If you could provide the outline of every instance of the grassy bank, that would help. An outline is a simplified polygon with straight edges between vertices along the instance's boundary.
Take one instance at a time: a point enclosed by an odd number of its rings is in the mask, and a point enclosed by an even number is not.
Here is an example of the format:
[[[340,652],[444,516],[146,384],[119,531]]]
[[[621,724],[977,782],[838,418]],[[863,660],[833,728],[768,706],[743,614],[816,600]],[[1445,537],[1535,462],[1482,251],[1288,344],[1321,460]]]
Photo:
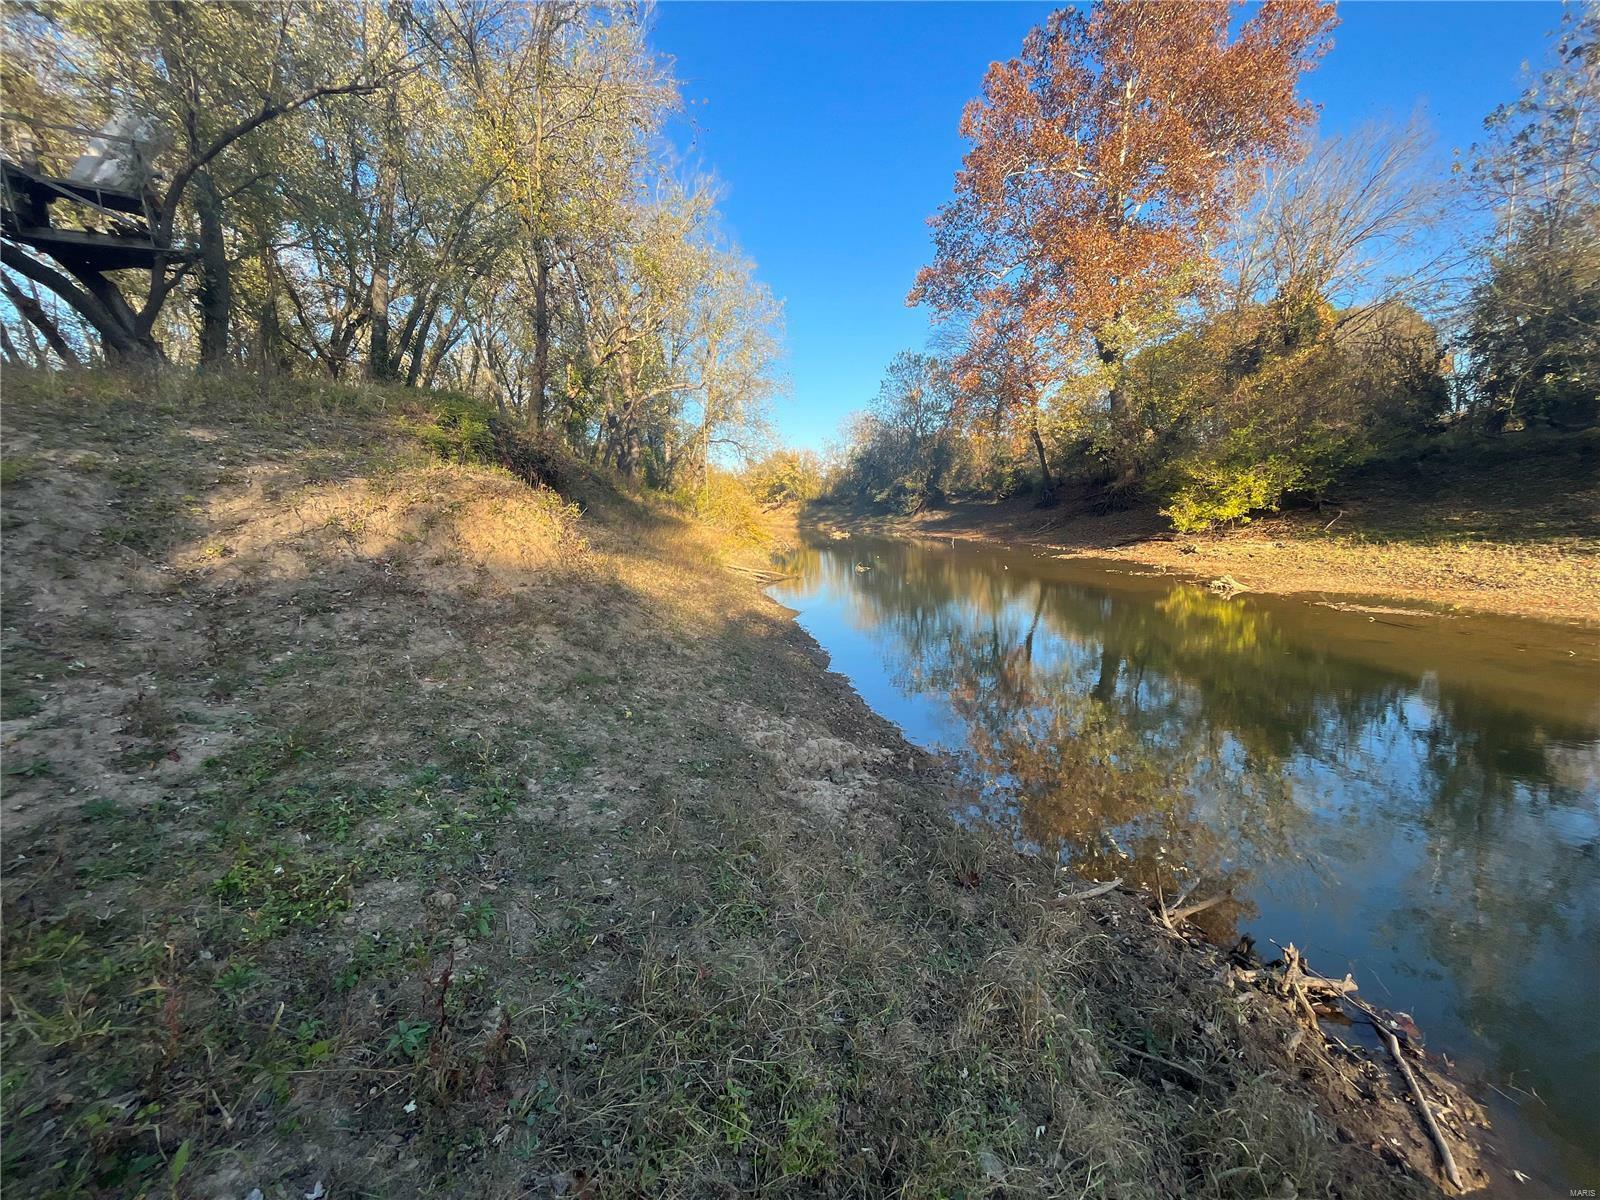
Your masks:
[[[1371,1097],[1333,1073],[1277,1005],[1223,988],[1209,952],[1155,931],[1141,905],[1119,894],[1058,906],[1054,872],[949,824],[940,770],[865,708],[709,531],[563,463],[560,495],[486,463],[493,444],[473,413],[447,398],[251,381],[8,375],[4,411],[4,1169],[8,1186],[26,1195],[370,1195],[1394,1196],[1428,1191],[1393,1164],[1430,1158],[1415,1122],[1397,1151]]]
[[[1062,554],[1119,558],[1210,579],[1227,574],[1252,591],[1388,598],[1461,609],[1570,621],[1600,621],[1600,428],[1577,434],[1528,433],[1489,441],[1438,444],[1404,460],[1380,463],[1346,481],[1324,507],[1275,513],[1238,527],[1202,534],[1176,534],[1153,504],[1107,513],[1088,500],[1068,498],[1050,508],[1038,508],[1029,500],[959,503],[903,517],[818,505],[807,519],[822,526],[901,536],[955,537],[1053,548]]]

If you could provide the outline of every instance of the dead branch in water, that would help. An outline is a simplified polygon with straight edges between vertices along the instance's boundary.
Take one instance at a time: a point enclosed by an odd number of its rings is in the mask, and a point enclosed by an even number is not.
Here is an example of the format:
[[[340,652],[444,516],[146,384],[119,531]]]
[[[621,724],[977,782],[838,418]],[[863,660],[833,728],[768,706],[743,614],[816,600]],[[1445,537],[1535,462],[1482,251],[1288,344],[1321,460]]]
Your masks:
[[[1421,1086],[1409,1063],[1404,1057],[1399,1038],[1390,1022],[1357,995],[1355,981],[1348,974],[1344,980],[1336,981],[1321,975],[1305,965],[1303,958],[1291,943],[1284,951],[1285,965],[1300,976],[1299,983],[1305,988],[1332,993],[1338,1002],[1347,1003],[1364,1017],[1379,1034],[1405,1082],[1436,1150],[1447,1179],[1458,1191],[1466,1191],[1453,1155]]]

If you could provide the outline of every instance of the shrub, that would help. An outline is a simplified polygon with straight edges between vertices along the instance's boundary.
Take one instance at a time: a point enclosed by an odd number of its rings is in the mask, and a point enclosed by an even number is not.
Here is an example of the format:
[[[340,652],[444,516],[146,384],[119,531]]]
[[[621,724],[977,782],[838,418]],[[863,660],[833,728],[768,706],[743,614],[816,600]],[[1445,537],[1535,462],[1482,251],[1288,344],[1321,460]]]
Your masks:
[[[434,402],[426,416],[414,423],[413,432],[445,461],[460,463],[486,463],[496,459],[495,439],[491,429],[494,412],[482,402],[458,393],[433,393]]]

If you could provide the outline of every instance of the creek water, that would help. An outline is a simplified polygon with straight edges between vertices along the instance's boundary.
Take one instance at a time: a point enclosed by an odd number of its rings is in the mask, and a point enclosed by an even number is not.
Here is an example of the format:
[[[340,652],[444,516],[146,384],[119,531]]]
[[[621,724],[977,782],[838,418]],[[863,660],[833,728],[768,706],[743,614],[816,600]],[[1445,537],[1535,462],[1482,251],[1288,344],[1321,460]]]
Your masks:
[[[1026,849],[1075,865],[1084,875],[1174,890],[1191,881],[1198,899],[1229,889],[1235,899],[1197,917],[1219,941],[1252,935],[1267,959],[1292,939],[1323,974],[1353,973],[1370,1003],[1413,1015],[1429,1041],[1478,1081],[1512,1165],[1532,1176],[1527,1195],[1600,1184],[1600,639],[1592,629],[1504,618],[1418,612],[1352,597],[1219,597],[1200,584],[1117,563],[944,543],[823,539],[794,553],[785,567],[793,576],[772,589],[868,702],[922,746],[950,754],[962,782],[960,819],[999,826]]]

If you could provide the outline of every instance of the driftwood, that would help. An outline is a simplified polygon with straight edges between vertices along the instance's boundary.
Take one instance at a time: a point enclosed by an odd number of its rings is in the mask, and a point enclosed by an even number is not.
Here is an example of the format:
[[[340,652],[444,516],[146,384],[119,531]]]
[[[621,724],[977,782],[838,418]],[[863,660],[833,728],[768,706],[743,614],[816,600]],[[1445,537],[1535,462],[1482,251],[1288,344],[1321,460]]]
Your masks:
[[[1336,981],[1320,975],[1305,966],[1302,958],[1291,943],[1284,951],[1286,967],[1291,967],[1300,975],[1299,988],[1330,993],[1340,1002],[1349,1004],[1365,1017],[1382,1039],[1406,1084],[1437,1152],[1447,1180],[1459,1191],[1466,1191],[1452,1153],[1416,1076],[1405,1058],[1394,1026],[1356,994],[1356,984],[1348,973],[1344,980]]]
[[[1206,900],[1183,907],[1170,910],[1168,914],[1169,919],[1174,922],[1183,920],[1215,906],[1231,898],[1231,892],[1225,892]]]
[[[747,575],[766,583],[771,583],[796,578],[795,574],[782,574],[772,571],[741,566],[736,564],[724,564],[728,570]]]
[[[1161,924],[1170,932],[1177,933],[1176,923],[1207,910],[1231,898],[1231,892],[1225,891],[1207,900],[1188,905],[1184,903],[1199,885],[1200,880],[1194,880],[1185,886],[1175,898],[1171,907],[1167,905],[1158,886],[1156,896],[1156,915]]]
[[[1121,886],[1124,881],[1119,877],[1107,882],[1092,887],[1071,893],[1060,893],[1053,901],[1049,902],[1052,907],[1063,907],[1068,904],[1104,895]]]
[[[1438,1152],[1446,1175],[1452,1185],[1459,1190],[1465,1190],[1452,1153],[1434,1117],[1432,1109],[1403,1053],[1395,1034],[1385,1025],[1375,1023],[1375,1027],[1382,1037],[1407,1084]]]
[[[1302,987],[1310,994],[1338,996],[1348,996],[1356,991],[1358,986],[1353,977],[1347,975],[1344,980],[1334,980],[1312,974],[1307,976],[1299,981]],[[1243,983],[1266,983],[1273,977],[1273,973],[1258,969],[1246,969],[1234,968],[1231,973],[1234,979]]]

